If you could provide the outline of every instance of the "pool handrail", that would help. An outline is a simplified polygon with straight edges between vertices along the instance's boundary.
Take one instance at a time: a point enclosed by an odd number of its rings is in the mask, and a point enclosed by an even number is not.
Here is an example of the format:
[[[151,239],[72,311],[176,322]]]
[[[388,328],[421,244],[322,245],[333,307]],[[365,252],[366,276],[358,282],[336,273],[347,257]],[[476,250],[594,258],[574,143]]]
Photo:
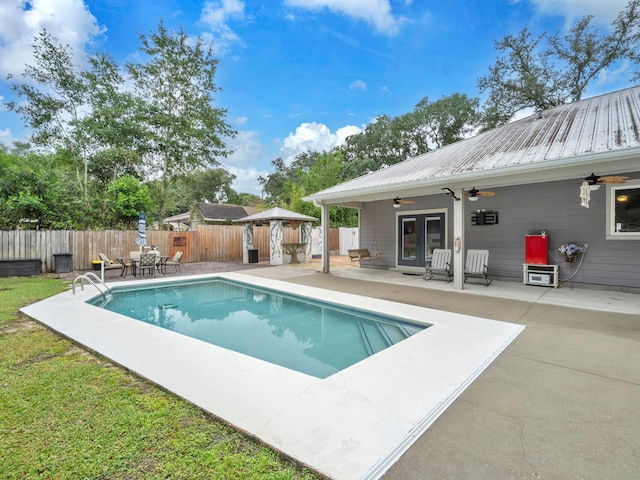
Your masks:
[[[105,301],[106,299],[106,294],[99,286],[99,285],[104,287],[108,293],[112,293],[111,290],[98,276],[91,272],[87,272],[86,274],[79,275],[73,280],[72,285],[72,291],[75,296],[75,289],[76,281],[80,280],[81,290],[84,291],[84,284],[81,280],[85,280],[92,285],[99,291]]]

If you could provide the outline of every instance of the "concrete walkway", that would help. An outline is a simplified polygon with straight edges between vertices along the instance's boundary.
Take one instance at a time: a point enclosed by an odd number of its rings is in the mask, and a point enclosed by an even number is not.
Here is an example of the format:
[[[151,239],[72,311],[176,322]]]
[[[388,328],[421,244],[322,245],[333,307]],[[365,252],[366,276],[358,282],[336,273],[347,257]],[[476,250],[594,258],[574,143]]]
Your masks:
[[[183,266],[183,275],[241,269],[252,275],[294,283],[526,325],[526,329],[409,449],[384,475],[384,480],[461,479],[630,479],[640,476],[640,294],[563,287],[558,289],[524,286],[516,282],[493,282],[492,286],[471,285],[463,292],[454,292],[450,283],[434,280],[427,282],[420,277],[404,275],[398,272],[337,265],[330,274],[322,274],[317,264],[263,268],[267,265],[195,264]]]
[[[250,272],[254,275],[279,277],[290,282],[522,324],[527,327],[517,338],[384,475],[384,480],[461,479],[631,479],[640,476],[640,304],[639,294],[563,287],[558,289],[524,286],[516,282],[495,282],[490,286],[471,286],[463,292],[454,292],[450,284],[385,271],[335,268],[328,276],[312,269],[280,267]]]

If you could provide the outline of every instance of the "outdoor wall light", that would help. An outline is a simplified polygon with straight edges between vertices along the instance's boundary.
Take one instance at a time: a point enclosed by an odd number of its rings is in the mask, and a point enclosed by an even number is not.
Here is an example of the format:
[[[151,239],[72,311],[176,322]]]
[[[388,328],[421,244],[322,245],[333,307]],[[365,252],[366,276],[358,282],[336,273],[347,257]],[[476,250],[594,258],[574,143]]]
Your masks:
[[[448,187],[444,187],[440,190],[442,190],[442,192],[449,196],[453,197],[455,201],[459,201],[460,199],[455,194],[453,190]]]

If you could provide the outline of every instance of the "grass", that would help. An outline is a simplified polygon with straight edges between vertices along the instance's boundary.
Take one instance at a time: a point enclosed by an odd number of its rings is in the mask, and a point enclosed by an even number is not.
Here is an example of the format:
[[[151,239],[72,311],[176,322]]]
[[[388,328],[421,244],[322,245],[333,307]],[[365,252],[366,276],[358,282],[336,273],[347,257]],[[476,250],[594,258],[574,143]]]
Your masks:
[[[0,278],[0,431],[0,478],[9,479],[281,479],[317,480],[322,477],[283,458],[275,452],[228,426],[213,419],[197,408],[62,338],[18,312],[18,308],[63,291],[67,286],[53,275],[23,278]]]

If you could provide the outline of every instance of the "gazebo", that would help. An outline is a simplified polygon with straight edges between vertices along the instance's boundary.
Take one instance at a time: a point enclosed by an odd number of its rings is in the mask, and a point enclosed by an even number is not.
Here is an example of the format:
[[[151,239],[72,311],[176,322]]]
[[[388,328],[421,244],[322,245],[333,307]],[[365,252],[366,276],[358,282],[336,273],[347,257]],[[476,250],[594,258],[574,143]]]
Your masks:
[[[311,261],[312,255],[312,229],[311,224],[318,221],[317,218],[276,207],[271,209],[235,220],[235,222],[243,224],[243,263],[250,263],[250,251],[254,251],[254,244],[253,225],[270,224],[270,265],[281,265],[285,263],[285,258],[290,256],[290,263],[307,263]],[[284,235],[283,230],[286,224],[295,228],[299,227],[299,242],[291,243],[283,243]]]

